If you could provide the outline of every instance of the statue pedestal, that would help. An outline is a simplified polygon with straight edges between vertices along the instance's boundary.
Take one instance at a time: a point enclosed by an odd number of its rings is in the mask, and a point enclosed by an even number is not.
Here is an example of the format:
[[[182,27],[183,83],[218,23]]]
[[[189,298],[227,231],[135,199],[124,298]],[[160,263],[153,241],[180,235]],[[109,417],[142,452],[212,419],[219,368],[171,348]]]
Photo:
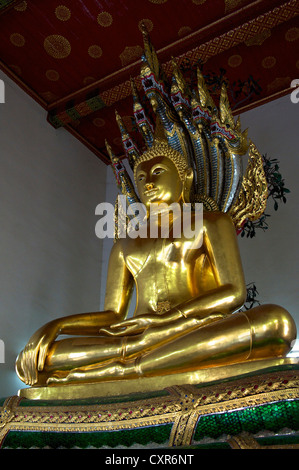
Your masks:
[[[100,397],[51,399],[40,399],[24,398],[24,390],[19,395],[0,400],[0,444],[2,448],[29,448],[33,447],[68,448],[138,448],[163,449],[172,447],[193,449],[198,448],[262,448],[290,446],[299,446],[299,359],[287,359],[280,364],[249,373],[242,377],[232,377],[208,384],[204,383],[171,384],[159,390],[126,394],[112,394]]]
[[[19,390],[19,396],[23,398],[33,399],[52,400],[86,399],[95,397],[102,398],[113,396],[122,396],[134,393],[144,393],[158,391],[174,386],[185,385],[192,385],[201,386],[239,378],[254,374],[262,373],[279,368],[288,368],[299,363],[299,359],[285,358],[277,358],[264,360],[248,361],[224,366],[193,370],[188,372],[149,377],[142,377],[135,379],[126,379],[89,383],[74,384],[70,383],[66,385],[36,386]]]

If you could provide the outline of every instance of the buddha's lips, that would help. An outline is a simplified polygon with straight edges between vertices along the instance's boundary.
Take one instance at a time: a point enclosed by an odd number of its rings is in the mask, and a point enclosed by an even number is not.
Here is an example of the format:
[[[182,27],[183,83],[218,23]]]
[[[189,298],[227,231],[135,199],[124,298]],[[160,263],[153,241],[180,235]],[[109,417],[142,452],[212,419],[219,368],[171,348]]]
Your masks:
[[[146,191],[144,191],[144,195],[146,196],[150,196],[155,194],[158,190],[158,188],[154,188]]]

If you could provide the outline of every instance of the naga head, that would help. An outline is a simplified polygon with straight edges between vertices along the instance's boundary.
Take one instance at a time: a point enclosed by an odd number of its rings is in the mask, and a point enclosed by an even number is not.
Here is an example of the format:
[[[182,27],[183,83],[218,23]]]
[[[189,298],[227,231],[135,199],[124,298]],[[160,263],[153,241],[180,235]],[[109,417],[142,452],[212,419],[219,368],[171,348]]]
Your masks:
[[[247,134],[248,130],[241,131],[240,117],[235,122],[230,105],[225,84],[222,84],[219,107],[219,116],[215,114],[212,119],[210,127],[212,138],[217,138],[221,140],[236,154],[243,155],[247,152],[248,148]]]

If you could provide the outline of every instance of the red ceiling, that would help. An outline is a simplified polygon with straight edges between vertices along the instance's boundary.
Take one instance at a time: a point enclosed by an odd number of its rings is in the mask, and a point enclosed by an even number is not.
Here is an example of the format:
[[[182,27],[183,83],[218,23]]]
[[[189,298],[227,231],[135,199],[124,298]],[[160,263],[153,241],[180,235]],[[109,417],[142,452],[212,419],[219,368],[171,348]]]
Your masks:
[[[134,78],[138,88],[140,84],[138,79],[143,42],[140,26],[142,20],[147,27],[161,63],[167,75],[171,74],[170,60],[173,55],[185,72],[187,79],[192,79],[196,66],[201,65],[204,74],[211,82],[212,91],[217,94],[216,78],[222,74],[222,79],[229,81],[232,106],[237,113],[289,92],[291,80],[299,75],[299,0],[284,1],[270,0],[141,0],[34,0],[22,1],[0,0],[0,68],[12,78],[47,110],[49,122],[56,127],[63,126],[85,144],[105,162],[109,162],[104,144],[105,137],[109,140],[118,154],[122,154],[118,130],[115,120],[115,108],[131,128],[132,105],[130,77]]]

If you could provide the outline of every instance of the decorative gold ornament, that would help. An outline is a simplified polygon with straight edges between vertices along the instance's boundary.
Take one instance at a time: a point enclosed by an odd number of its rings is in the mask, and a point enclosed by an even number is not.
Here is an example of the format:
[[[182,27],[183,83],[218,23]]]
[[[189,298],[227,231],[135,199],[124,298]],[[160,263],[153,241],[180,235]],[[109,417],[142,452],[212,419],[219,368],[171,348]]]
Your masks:
[[[299,39],[299,28],[297,27],[293,27],[288,30],[285,35],[285,39],[289,42],[291,42],[295,41]]]
[[[148,0],[152,3],[157,4],[162,4],[167,2],[167,0]]]
[[[113,22],[113,18],[111,14],[107,12],[103,12],[99,14],[98,13],[97,20],[98,24],[103,27],[110,27]]]
[[[70,19],[71,15],[71,10],[67,7],[64,5],[60,5],[56,7],[55,12],[55,16],[61,21],[67,21]]]
[[[44,48],[47,53],[52,57],[56,59],[61,59],[66,58],[70,55],[71,51],[71,45],[69,41],[64,37],[60,35],[50,35],[44,39]]]
[[[83,79],[83,83],[85,86],[90,85],[90,84],[95,82],[96,81],[95,77],[89,76],[88,76]]]
[[[140,60],[139,59],[142,53],[142,49],[141,46],[137,45],[138,46],[126,46],[122,53],[119,55],[121,62],[122,66],[128,65],[136,60]]]
[[[230,56],[228,60],[228,64],[230,67],[235,68],[241,65],[242,61],[242,57],[240,55],[236,54],[231,56]]]
[[[97,127],[103,127],[106,123],[104,119],[102,118],[96,117],[98,118],[93,119],[93,124]]]
[[[10,41],[14,46],[19,47],[23,47],[25,44],[25,39],[23,35],[19,33],[12,33],[10,36]]]
[[[151,32],[153,29],[153,24],[152,20],[148,19],[141,19],[143,20],[139,21],[138,26],[139,29],[142,33],[142,29],[145,24],[145,28],[146,26],[147,31]]]
[[[230,215],[232,218],[237,229],[241,228],[246,219],[249,219],[253,221],[258,219],[264,212],[266,208],[268,193],[268,187],[263,166],[263,162],[262,157],[253,143],[251,142],[249,146],[249,156],[250,160],[245,174],[243,178],[240,192],[237,200],[230,211]]]
[[[265,40],[271,36],[271,31],[270,29],[266,29],[261,32],[250,38],[243,42],[248,46],[262,45]]]
[[[236,8],[242,6],[245,2],[246,4],[246,0],[225,0],[225,12],[228,13],[236,9]]]
[[[53,81],[58,81],[60,77],[59,73],[55,70],[50,69],[52,70],[47,70],[46,72],[46,76],[48,80]]]
[[[179,29],[178,34],[178,36],[181,37],[183,37],[191,33],[192,31],[191,27],[187,26],[183,26]]]
[[[292,80],[291,77],[287,76],[285,77],[276,77],[272,82],[268,83],[267,88],[267,92],[270,93],[274,93],[278,90],[283,89],[288,89]]]
[[[262,61],[262,67],[268,69],[274,67],[276,63],[276,58],[272,56],[266,56]]]
[[[17,11],[26,11],[27,7],[28,6],[27,1],[22,1],[20,2],[13,8]]]
[[[97,59],[101,57],[103,53],[103,52],[100,46],[96,45],[92,45],[88,48],[88,52],[89,56],[95,59]]]

